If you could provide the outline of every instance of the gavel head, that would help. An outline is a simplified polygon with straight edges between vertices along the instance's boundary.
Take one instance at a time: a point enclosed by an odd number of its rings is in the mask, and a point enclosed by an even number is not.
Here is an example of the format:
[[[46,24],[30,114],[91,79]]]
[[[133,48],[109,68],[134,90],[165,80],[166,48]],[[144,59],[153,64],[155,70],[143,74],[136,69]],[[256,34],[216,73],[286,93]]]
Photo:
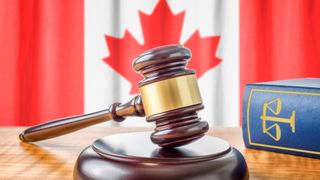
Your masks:
[[[204,108],[200,94],[195,73],[194,71],[186,68],[188,61],[191,57],[191,51],[181,45],[170,45],[155,48],[145,52],[136,58],[133,64],[133,68],[145,78],[138,83],[147,122],[156,122],[155,132],[151,136],[152,142],[162,147],[175,147],[187,144],[204,136],[204,133],[208,131],[208,123],[200,119],[196,113]]]

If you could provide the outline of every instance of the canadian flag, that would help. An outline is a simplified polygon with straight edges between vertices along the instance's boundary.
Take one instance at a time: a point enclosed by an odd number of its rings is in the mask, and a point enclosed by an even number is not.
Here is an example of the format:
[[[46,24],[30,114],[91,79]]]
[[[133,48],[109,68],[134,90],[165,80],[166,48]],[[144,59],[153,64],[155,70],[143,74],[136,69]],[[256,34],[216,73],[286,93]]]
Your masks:
[[[0,125],[32,125],[58,118],[92,112],[107,108],[113,102],[126,102],[139,92],[136,83],[143,78],[133,71],[131,64],[134,58],[143,52],[154,47],[169,44],[182,44],[190,49],[193,55],[187,67],[196,71],[205,109],[199,115],[211,125],[238,126],[240,122],[243,86],[247,83],[301,77],[320,77],[320,1],[301,1],[251,0],[247,1],[217,0],[95,0],[45,0],[25,1],[13,0],[0,3],[0,86]],[[148,125],[143,118],[129,118],[120,125],[127,126],[143,126]]]

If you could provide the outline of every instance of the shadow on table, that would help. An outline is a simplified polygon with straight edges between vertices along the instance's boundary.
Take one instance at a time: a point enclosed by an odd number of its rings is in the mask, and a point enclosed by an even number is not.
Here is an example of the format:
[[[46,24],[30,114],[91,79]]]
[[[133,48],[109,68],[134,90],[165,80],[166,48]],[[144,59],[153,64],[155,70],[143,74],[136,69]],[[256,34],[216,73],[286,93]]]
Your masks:
[[[20,147],[30,156],[28,162],[30,162],[29,166],[24,168],[22,172],[30,172],[40,174],[47,174],[48,176],[51,174],[64,176],[68,174],[72,173],[73,166],[70,166],[70,162],[69,164],[66,159],[64,159],[58,154],[53,153],[43,147],[33,144],[26,143],[24,142],[20,142]]]

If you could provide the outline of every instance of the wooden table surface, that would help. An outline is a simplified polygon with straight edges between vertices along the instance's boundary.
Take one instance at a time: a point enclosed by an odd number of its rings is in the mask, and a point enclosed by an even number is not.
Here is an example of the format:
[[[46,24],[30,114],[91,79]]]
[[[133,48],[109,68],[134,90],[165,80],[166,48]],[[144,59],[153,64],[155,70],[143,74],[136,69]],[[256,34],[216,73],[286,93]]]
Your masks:
[[[73,166],[79,153],[87,146],[91,144],[96,139],[107,135],[128,132],[134,132],[150,130],[150,128],[128,128],[92,127],[67,135],[46,141],[30,144],[20,142],[18,138],[19,133],[25,128],[15,128],[0,128],[0,137],[2,138],[0,142],[0,179],[50,179],[72,179]],[[312,179],[316,180],[320,179],[320,159],[316,159],[263,151],[248,149],[244,147],[240,128],[214,128],[209,131],[208,135],[216,136],[225,139],[242,152],[247,162],[251,179]]]

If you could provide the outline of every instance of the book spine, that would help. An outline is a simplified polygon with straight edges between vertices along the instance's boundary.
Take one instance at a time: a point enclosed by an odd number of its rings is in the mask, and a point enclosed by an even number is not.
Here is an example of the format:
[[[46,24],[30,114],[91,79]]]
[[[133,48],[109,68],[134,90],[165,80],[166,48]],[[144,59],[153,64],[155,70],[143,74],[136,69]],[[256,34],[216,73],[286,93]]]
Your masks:
[[[308,88],[281,86],[257,84],[250,84],[246,86],[244,97],[242,126],[244,143],[246,147],[277,152],[292,154],[311,157],[320,158],[320,90],[316,88]]]

